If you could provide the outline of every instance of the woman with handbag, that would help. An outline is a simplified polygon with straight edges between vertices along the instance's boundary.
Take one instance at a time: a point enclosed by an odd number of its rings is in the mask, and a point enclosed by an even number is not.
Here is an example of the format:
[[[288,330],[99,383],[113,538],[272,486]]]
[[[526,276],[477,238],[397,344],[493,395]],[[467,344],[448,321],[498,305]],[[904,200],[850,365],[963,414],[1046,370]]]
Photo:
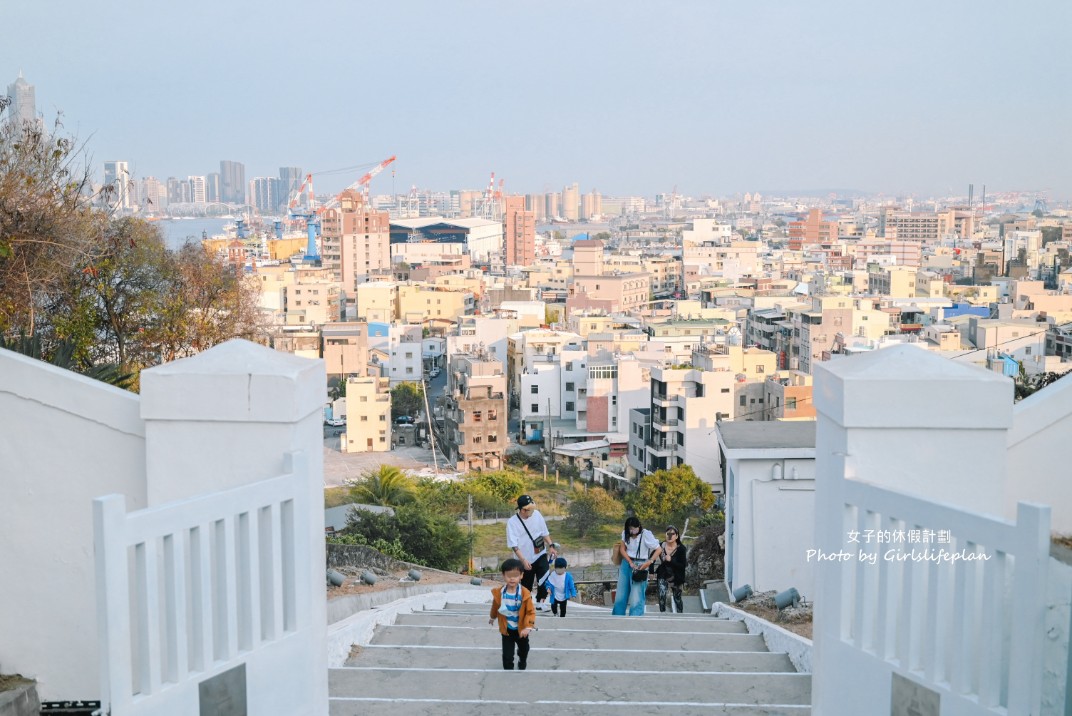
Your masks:
[[[648,583],[649,569],[660,553],[659,542],[649,530],[644,529],[639,519],[635,515],[626,519],[621,539],[614,547],[621,559],[616,597],[612,612],[616,615],[624,615],[628,612],[628,616],[643,616],[645,609],[645,602]]]
[[[680,541],[679,535],[674,525],[669,525],[666,530],[666,539],[661,546],[662,558],[656,572],[659,608],[661,612],[665,612],[667,603],[668,591],[672,592],[673,601],[677,613],[683,612],[682,588],[684,584],[687,563],[686,548]]]

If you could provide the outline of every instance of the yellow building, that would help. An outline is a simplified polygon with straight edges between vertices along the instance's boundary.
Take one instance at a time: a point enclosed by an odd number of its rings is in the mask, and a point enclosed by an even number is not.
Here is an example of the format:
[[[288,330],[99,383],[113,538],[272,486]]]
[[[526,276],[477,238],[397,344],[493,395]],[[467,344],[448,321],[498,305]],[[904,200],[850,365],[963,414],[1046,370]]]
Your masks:
[[[394,282],[382,281],[373,281],[357,285],[355,293],[356,297],[356,315],[358,320],[363,321],[389,323],[396,319],[397,315],[398,295],[398,284]]]
[[[453,321],[465,315],[472,314],[475,310],[475,300],[472,292],[461,290],[452,290],[425,284],[408,283],[398,285],[397,320],[409,323],[421,323],[429,319],[445,319]]]
[[[346,380],[346,432],[342,441],[346,452],[385,452],[391,450],[391,406],[390,379],[377,377],[357,377]]]

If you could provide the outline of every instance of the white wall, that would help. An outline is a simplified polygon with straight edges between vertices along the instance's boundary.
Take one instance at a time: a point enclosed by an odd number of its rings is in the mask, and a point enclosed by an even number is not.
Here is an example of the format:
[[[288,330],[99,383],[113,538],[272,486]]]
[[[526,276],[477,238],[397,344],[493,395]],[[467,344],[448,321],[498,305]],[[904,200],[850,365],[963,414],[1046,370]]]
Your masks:
[[[727,537],[727,550],[734,554],[727,561],[733,573],[727,573],[727,582],[732,590],[749,583],[755,592],[771,590],[782,591],[794,586],[809,601],[814,595],[815,564],[806,559],[806,549],[814,544],[815,500],[814,459],[732,458],[732,450],[727,456],[727,470],[732,473],[731,479],[733,494],[729,494],[734,518],[732,535]]]
[[[1009,478],[1005,500],[1005,515],[1010,518],[1015,515],[1017,501],[1028,501],[1051,505],[1052,531],[1065,535],[1072,534],[1072,480],[1068,479],[1069,467],[1067,452],[1072,434],[1072,378],[1066,377],[1018,403],[1013,410],[1013,425],[1008,434],[1008,456]]]
[[[0,349],[0,521],[0,661],[6,673],[16,672],[37,680],[41,700],[95,699],[99,693],[91,499],[104,493],[125,493],[129,510],[146,506],[144,426],[139,415],[139,396],[34,360]]]
[[[537,363],[521,376],[520,401],[521,416],[524,421],[533,420],[546,422],[549,413],[553,421],[558,418],[562,412],[561,395],[561,383],[562,367],[556,363]],[[532,394],[531,386],[537,386],[538,394]],[[532,410],[534,403],[538,409]]]

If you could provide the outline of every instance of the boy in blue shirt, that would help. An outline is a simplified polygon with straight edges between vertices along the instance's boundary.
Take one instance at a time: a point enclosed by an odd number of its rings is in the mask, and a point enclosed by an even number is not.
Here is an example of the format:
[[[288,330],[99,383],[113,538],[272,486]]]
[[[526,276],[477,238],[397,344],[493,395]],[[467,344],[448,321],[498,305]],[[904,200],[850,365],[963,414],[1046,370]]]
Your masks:
[[[554,571],[547,577],[546,584],[549,591],[549,598],[551,602],[552,613],[560,617],[565,617],[569,598],[576,598],[578,594],[572,575],[566,571],[567,563],[565,557],[557,557],[554,562]]]
[[[530,647],[528,637],[535,624],[535,610],[531,592],[521,584],[524,569],[521,561],[517,559],[507,559],[502,563],[501,572],[506,586],[492,588],[493,600],[490,613],[489,624],[493,624],[497,618],[502,640],[502,660],[504,670],[513,670],[515,646],[517,653],[519,670],[525,670]]]

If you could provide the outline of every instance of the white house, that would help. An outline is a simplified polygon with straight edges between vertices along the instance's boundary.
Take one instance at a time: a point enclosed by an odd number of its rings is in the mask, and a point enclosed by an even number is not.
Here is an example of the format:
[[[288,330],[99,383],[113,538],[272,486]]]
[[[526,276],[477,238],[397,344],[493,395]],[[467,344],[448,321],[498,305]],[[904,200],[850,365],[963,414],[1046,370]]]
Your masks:
[[[756,592],[772,590],[781,592],[793,586],[808,599],[814,597],[815,563],[800,546],[814,544],[815,500],[815,421],[759,422],[733,421],[717,423],[717,434],[724,468],[726,531],[725,579],[730,592],[746,584]]]

